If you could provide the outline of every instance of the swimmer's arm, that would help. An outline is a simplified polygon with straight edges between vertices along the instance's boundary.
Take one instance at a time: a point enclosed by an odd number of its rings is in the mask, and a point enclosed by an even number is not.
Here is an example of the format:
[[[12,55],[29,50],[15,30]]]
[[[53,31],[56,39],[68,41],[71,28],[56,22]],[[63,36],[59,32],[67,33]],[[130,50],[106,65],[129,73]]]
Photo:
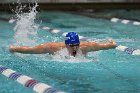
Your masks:
[[[11,46],[9,50],[11,53],[18,52],[18,53],[29,54],[41,54],[46,53],[53,54],[54,51],[52,50],[50,45],[48,44],[41,44],[39,45],[34,47],[26,46]]]
[[[109,42],[101,44],[97,44],[98,49],[97,47],[97,49],[102,50],[113,49],[117,47],[116,42],[114,41],[109,41]]]
[[[99,43],[93,42],[89,42],[87,52],[93,51],[104,50],[115,48],[116,48],[116,42],[114,41],[109,41],[111,42],[103,43]]]

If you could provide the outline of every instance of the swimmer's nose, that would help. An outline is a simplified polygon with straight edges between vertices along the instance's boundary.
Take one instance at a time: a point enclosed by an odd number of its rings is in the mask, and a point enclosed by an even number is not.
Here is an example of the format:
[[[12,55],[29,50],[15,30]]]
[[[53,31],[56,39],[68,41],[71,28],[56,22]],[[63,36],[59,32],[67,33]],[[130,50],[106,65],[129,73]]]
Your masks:
[[[77,47],[75,46],[74,45],[73,50],[77,50]]]

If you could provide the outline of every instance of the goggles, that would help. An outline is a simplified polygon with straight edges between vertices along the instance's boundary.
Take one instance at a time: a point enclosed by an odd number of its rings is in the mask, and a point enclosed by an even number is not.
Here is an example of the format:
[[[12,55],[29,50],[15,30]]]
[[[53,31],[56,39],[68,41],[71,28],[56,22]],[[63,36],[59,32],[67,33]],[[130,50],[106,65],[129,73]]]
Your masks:
[[[70,47],[79,46],[79,44],[68,44]]]

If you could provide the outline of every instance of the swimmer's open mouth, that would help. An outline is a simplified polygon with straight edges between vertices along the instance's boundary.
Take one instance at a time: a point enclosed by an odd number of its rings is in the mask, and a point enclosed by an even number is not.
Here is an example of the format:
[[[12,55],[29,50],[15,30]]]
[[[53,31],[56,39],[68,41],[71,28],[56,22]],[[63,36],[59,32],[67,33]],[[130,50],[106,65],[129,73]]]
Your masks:
[[[73,56],[75,56],[77,52],[75,51],[73,51]]]

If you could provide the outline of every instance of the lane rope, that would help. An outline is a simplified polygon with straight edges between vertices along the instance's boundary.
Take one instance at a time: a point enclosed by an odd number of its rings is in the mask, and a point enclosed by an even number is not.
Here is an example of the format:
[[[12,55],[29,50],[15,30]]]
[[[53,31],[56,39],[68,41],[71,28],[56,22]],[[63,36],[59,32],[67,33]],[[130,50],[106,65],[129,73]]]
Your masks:
[[[116,17],[110,19],[110,21],[114,23],[118,23],[117,22],[124,24],[130,24],[138,26],[140,25],[140,22],[138,21],[129,20],[125,19],[115,18]]]
[[[140,20],[136,19],[132,19],[120,18],[115,17],[103,16],[97,15],[93,13],[88,12],[84,13],[85,12],[80,12],[76,13],[78,12],[74,13],[76,12],[72,12],[70,13],[74,14],[78,15],[76,14],[81,15],[87,16],[92,18],[103,19],[108,20],[114,23],[118,23],[127,24],[138,26],[140,25]]]
[[[127,24],[125,25],[129,24],[137,26],[140,26],[140,21],[136,20],[124,19],[114,17],[110,18],[106,17],[100,17],[94,16],[92,17],[99,18],[100,18],[108,20],[114,23],[118,23]],[[11,24],[17,21],[18,20],[13,18],[9,20],[9,24],[10,22]],[[8,21],[8,19],[2,18],[0,19]]]
[[[34,80],[33,78],[27,76],[17,72],[13,70],[8,68],[1,65],[0,66],[0,74],[1,74],[9,78],[14,80],[23,85],[26,87],[30,88],[34,91],[38,93],[64,93],[66,92],[59,91],[52,87],[44,83],[39,82],[38,80]]]

